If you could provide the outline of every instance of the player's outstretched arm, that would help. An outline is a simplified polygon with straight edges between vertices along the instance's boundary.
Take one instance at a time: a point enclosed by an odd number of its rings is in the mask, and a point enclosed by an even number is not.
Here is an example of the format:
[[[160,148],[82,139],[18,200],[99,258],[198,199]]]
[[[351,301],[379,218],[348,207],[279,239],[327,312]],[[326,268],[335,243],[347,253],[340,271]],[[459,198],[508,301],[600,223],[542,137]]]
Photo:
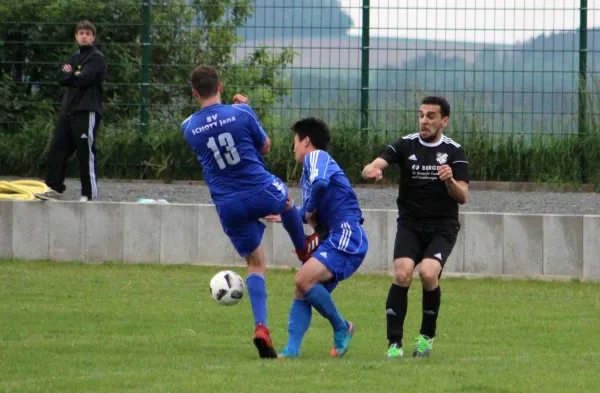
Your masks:
[[[383,170],[389,165],[387,161],[380,157],[379,157],[369,164],[365,166],[362,172],[363,179],[374,179],[377,181],[381,180],[383,176]]]
[[[253,127],[254,133],[255,145],[262,156],[266,155],[270,153],[271,146],[271,142],[262,126],[259,122],[255,114],[250,107],[246,108],[249,110],[254,120]],[[240,104],[247,105],[249,101],[247,97],[239,93],[233,96],[233,104]],[[262,137],[265,136],[264,142],[260,148],[258,144],[262,142]]]

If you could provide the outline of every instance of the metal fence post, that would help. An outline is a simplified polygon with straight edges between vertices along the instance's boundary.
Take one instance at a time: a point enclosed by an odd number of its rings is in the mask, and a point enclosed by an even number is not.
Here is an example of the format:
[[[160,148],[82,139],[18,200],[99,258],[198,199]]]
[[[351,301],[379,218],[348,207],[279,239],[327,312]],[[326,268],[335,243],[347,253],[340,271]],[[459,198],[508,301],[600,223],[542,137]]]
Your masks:
[[[579,76],[578,99],[578,132],[582,148],[580,152],[580,161],[581,179],[584,184],[587,183],[587,164],[585,154],[585,138],[587,131],[587,45],[587,0],[580,0],[580,17],[579,40]]]
[[[369,116],[369,68],[370,36],[369,38],[370,30],[370,17],[369,13],[370,9],[370,0],[363,0],[362,13],[362,28],[361,51],[362,64],[361,65],[361,110],[360,127],[363,134],[368,130]]]
[[[142,47],[141,90],[140,124],[140,130],[142,134],[148,132],[149,120],[148,106],[149,104],[150,62],[150,33],[151,13],[150,11],[151,5],[149,1],[144,1],[141,8],[142,18],[142,30],[141,43]]]

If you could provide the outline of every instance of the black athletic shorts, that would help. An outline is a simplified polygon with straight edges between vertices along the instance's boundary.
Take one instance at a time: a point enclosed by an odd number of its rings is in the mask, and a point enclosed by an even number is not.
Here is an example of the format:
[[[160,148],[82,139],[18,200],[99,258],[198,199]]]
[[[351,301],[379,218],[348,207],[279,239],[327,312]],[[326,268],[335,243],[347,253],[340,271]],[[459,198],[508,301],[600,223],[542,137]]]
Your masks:
[[[452,251],[456,242],[457,236],[460,229],[460,224],[456,222],[437,223],[409,221],[398,219],[394,250],[394,260],[401,258],[411,258],[417,265],[425,258],[437,259],[443,267]]]

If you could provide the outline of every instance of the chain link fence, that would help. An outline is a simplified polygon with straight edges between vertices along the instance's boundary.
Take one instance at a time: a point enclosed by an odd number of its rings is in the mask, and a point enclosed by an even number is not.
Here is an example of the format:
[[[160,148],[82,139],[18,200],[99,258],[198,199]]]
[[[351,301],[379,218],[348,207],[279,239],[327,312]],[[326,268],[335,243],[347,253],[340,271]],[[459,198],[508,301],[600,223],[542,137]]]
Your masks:
[[[334,152],[357,182],[356,169],[376,155],[382,145],[403,134],[417,131],[417,108],[424,95],[445,95],[453,107],[448,133],[467,147],[475,180],[496,180],[600,183],[595,161],[600,158],[599,114],[600,38],[600,5],[586,0],[545,1],[367,0],[146,0],[109,0],[91,3],[78,0],[27,0],[19,2],[0,1],[0,151],[0,175],[42,173],[45,140],[50,137],[62,91],[53,77],[75,48],[74,25],[83,18],[91,20],[98,28],[97,43],[110,62],[105,89],[105,108],[100,135],[99,165],[106,176],[195,178],[201,176],[192,156],[179,135],[179,123],[198,108],[190,93],[189,74],[199,64],[211,64],[221,71],[225,83],[224,102],[228,102],[237,91],[247,94],[279,149],[267,162],[284,178],[293,179],[298,172],[289,156],[289,125],[302,116],[318,116],[328,121],[334,130]]]

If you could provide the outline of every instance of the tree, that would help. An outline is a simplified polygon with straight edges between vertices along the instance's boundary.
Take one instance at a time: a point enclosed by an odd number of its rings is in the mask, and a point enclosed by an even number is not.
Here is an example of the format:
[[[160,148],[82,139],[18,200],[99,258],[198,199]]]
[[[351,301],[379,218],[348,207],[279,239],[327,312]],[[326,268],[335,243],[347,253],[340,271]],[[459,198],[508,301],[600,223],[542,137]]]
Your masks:
[[[75,49],[74,26],[80,20],[89,19],[98,27],[97,41],[100,48],[107,57],[109,66],[105,88],[106,124],[122,122],[139,116],[141,71],[142,67],[142,30],[146,22],[141,18],[141,1],[107,1],[85,2],[78,0],[46,0],[33,3],[13,2],[0,4],[0,83],[0,96],[4,115],[0,123],[0,132],[40,117],[40,105],[48,110],[43,114],[45,122],[58,104],[62,91],[55,81],[55,76],[61,66]],[[236,63],[234,55],[239,38],[236,33],[253,11],[251,0],[163,0],[149,0],[150,12],[150,83],[149,96],[151,119],[170,120],[179,122],[196,107],[191,98],[189,78],[192,68],[201,64],[214,66],[222,73],[229,95],[239,89],[251,94],[253,104],[266,115],[266,108],[288,93],[288,83],[283,80],[282,71],[292,61],[293,53],[286,49],[272,54],[264,47],[256,48],[245,58]]]
[[[229,101],[237,91],[247,94],[265,126],[272,127],[277,121],[270,110],[274,103],[289,94],[290,83],[284,77],[283,72],[293,59],[294,53],[286,48],[273,52],[266,47],[246,48],[246,55],[240,58],[235,46],[242,40],[236,33],[252,12],[252,0],[146,0],[150,13],[149,21],[143,19],[142,2],[137,0],[103,1],[86,2],[79,0],[42,0],[34,2],[0,2],[0,139],[0,174],[39,175],[43,172],[45,145],[39,141],[48,140],[54,124],[56,111],[63,91],[56,82],[55,75],[75,50],[74,27],[81,19],[89,19],[97,26],[97,44],[108,60],[108,72],[105,87],[105,109],[99,140],[98,171],[112,177],[175,176],[175,169],[184,166],[196,168],[195,158],[181,136],[178,125],[199,107],[191,95],[190,74],[197,65],[212,65],[220,71],[225,84],[224,101]],[[144,27],[148,28],[148,45],[150,49],[148,98],[150,123],[147,135],[139,135],[143,52]]]

